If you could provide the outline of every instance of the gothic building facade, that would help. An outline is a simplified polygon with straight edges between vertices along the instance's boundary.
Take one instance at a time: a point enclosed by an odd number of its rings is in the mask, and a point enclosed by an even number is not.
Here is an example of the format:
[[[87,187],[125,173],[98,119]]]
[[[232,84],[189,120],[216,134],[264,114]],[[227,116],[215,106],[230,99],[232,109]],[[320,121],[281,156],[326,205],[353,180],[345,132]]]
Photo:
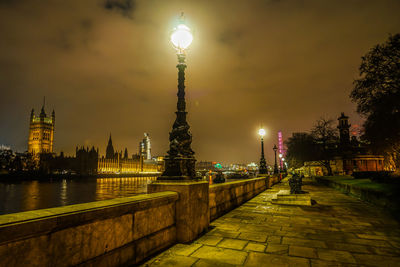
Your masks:
[[[106,156],[98,159],[97,168],[97,172],[100,174],[125,173],[156,173],[162,171],[163,165],[158,162],[151,160],[150,150],[150,140],[147,134],[145,134],[145,139],[140,143],[139,150],[139,154],[129,157],[128,154],[127,148],[125,148],[124,154],[115,150],[113,144],[111,134],[110,135],[106,149]],[[150,160],[147,160],[149,156]]]
[[[28,152],[35,156],[33,157],[38,157],[42,154],[46,154],[53,153],[54,134],[55,126],[55,113],[53,109],[52,115],[48,117],[45,112],[43,104],[39,117],[34,114],[34,109],[32,109],[30,117],[29,135],[28,144]]]

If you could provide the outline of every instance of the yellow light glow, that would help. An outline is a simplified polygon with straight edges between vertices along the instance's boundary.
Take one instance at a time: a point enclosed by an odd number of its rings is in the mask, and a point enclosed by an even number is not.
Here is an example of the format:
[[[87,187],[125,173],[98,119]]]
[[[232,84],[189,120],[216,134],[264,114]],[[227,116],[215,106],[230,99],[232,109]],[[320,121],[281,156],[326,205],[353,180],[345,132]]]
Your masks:
[[[265,136],[266,132],[264,129],[259,129],[259,132],[258,132],[261,137]]]
[[[179,24],[176,28],[174,28],[173,32],[171,35],[171,39],[170,39],[175,48],[179,50],[183,50],[187,49],[192,42],[193,40],[193,36],[191,32],[190,28],[183,24]]]

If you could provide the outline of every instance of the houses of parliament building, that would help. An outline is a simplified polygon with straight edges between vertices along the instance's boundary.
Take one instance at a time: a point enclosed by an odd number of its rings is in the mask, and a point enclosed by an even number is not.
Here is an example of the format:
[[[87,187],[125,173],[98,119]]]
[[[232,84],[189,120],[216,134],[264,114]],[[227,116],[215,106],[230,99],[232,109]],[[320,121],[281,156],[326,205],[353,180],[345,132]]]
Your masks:
[[[106,156],[98,159],[97,172],[101,174],[114,173],[146,173],[161,172],[163,165],[156,161],[152,160],[149,155],[150,147],[150,142],[149,138],[147,134],[145,134],[145,139],[139,143],[139,154],[134,155],[131,157],[127,156],[129,155],[126,147],[123,156],[122,152],[115,152],[112,142],[111,133],[110,135],[106,150]],[[147,145],[142,145],[145,143]]]
[[[150,150],[150,139],[147,133],[139,145],[139,153],[129,157],[126,147],[123,156],[122,152],[115,152],[112,142],[111,133],[109,138],[106,150],[106,155],[102,157],[99,156],[99,151],[94,148],[76,147],[75,157],[64,157],[62,151],[58,157],[53,153],[55,124],[55,114],[54,109],[50,117],[47,117],[43,103],[39,116],[36,116],[33,108],[30,115],[30,119],[28,143],[28,152],[37,163],[39,168],[44,169],[46,173],[61,172],[65,170],[71,170],[76,173],[93,175],[94,174],[133,174],[161,172],[163,167],[162,162],[151,159]]]

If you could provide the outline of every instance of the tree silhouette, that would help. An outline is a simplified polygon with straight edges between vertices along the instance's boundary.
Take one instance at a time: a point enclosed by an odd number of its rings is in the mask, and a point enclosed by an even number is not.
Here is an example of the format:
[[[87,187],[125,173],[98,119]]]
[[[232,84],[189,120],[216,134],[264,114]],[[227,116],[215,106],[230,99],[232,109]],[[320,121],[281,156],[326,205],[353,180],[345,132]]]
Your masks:
[[[350,95],[353,102],[357,103],[357,111],[366,118],[364,125],[365,139],[369,141],[374,152],[381,153],[386,153],[390,155],[396,165],[397,169],[400,167],[400,33],[389,37],[385,43],[376,45],[363,58],[359,70],[360,78],[354,81],[354,87]]]

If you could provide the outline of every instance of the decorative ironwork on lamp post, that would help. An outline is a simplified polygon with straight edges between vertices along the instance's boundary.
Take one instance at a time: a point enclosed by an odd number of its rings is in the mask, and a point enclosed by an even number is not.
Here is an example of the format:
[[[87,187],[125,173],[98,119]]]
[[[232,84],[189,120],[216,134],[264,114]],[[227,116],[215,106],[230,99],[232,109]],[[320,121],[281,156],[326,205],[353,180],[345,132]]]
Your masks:
[[[266,174],[267,172],[267,168],[266,161],[264,155],[264,147],[263,138],[265,134],[265,130],[264,129],[260,129],[259,132],[259,134],[261,138],[261,156],[260,161],[259,174]]]
[[[277,161],[277,154],[276,154],[278,149],[276,145],[275,144],[273,148],[275,156],[274,170],[274,174],[278,174],[279,172]]]
[[[165,170],[161,177],[157,178],[160,180],[187,180],[196,179],[195,164],[196,160],[194,156],[194,152],[191,148],[192,136],[189,130],[190,127],[186,119],[187,112],[186,112],[185,89],[185,70],[187,66],[185,62],[186,54],[187,49],[193,40],[193,36],[189,27],[185,25],[183,13],[182,14],[179,25],[173,30],[170,40],[177,52],[178,62],[177,66],[178,70],[178,95],[176,118],[169,136],[169,149],[165,158]]]

